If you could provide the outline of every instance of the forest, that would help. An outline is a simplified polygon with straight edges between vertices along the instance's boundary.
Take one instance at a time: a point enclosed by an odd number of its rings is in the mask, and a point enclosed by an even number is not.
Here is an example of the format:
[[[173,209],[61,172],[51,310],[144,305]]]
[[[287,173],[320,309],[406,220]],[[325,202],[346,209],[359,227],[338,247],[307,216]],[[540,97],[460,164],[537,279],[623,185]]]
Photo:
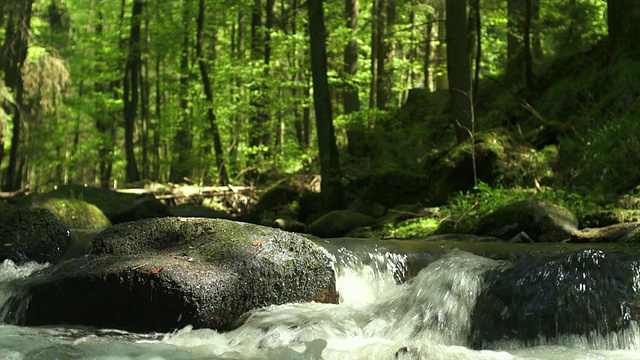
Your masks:
[[[433,171],[452,148],[464,143],[472,159],[464,176],[473,180],[472,187],[449,188],[448,193],[470,190],[475,186],[555,189],[603,203],[635,192],[640,184],[640,123],[637,118],[640,95],[640,9],[630,0],[240,0],[115,1],[97,0],[9,0],[0,4],[0,177],[3,193],[46,190],[57,184],[84,184],[106,188],[137,186],[145,182],[200,185],[241,185],[264,186],[291,175],[319,175],[323,202],[327,209],[344,208],[364,179],[391,174],[376,192],[399,188],[416,193],[413,179],[424,178],[434,189]],[[513,148],[526,149],[524,157],[503,159],[504,168],[487,177],[481,151],[504,136]]]

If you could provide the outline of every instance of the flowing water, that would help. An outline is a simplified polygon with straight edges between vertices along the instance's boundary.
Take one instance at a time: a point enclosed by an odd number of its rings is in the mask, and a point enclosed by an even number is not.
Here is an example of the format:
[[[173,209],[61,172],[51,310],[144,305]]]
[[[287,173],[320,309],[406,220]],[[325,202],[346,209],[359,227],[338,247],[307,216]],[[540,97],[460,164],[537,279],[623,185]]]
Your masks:
[[[323,243],[335,258],[337,286],[341,296],[339,305],[311,303],[279,305],[257,310],[250,315],[242,326],[231,332],[221,333],[208,329],[183,328],[171,333],[136,334],[112,329],[92,329],[73,327],[24,327],[5,324],[0,326],[0,359],[143,359],[148,360],[179,359],[430,359],[640,359],[640,332],[636,324],[621,332],[602,336],[561,338],[547,344],[542,338],[537,346],[524,346],[516,342],[497,343],[494,350],[473,350],[465,347],[470,325],[469,318],[477,296],[483,285],[482,274],[488,270],[503,266],[504,262],[445,247],[438,253],[404,253],[373,246],[342,246],[350,242]],[[44,265],[30,264],[17,266],[9,260],[0,265],[0,308],[15,291],[15,284]],[[416,262],[416,257],[427,267],[413,274],[410,264]]]

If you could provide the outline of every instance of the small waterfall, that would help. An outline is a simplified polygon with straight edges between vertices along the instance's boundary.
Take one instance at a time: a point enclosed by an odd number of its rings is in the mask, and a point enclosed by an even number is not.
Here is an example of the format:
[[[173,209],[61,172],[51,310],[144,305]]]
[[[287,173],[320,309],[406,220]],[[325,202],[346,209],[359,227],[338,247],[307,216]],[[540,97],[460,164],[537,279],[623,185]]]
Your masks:
[[[27,277],[34,272],[45,268],[49,266],[49,264],[39,264],[34,262],[18,265],[10,260],[5,260],[0,265],[0,323],[14,320],[15,314],[11,314],[11,309],[7,306],[7,302],[14,296],[20,296],[19,280]]]

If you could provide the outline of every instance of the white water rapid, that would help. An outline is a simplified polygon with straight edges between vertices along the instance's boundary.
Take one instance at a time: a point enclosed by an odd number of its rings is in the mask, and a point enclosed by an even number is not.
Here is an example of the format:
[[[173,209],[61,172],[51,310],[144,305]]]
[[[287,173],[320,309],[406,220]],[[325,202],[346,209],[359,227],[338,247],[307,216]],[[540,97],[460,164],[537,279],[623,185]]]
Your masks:
[[[433,262],[406,282],[399,282],[408,276],[407,256],[372,250],[358,253],[342,248],[334,252],[338,287],[341,297],[339,305],[308,303],[274,306],[253,312],[242,326],[233,331],[221,333],[208,329],[184,328],[168,334],[136,334],[117,330],[62,327],[37,328],[0,324],[0,359],[42,360],[55,359],[136,359],[140,360],[225,359],[303,359],[307,360],[380,359],[422,359],[426,360],[477,359],[640,359],[640,332],[635,324],[627,330],[604,337],[566,337],[549,344],[527,347],[507,341],[494,351],[477,351],[465,347],[470,325],[469,318],[477,296],[482,287],[482,274],[486,271],[501,266],[502,262],[455,250]],[[43,266],[31,264],[16,266],[9,260],[0,265],[0,308],[14,292],[15,281],[25,277]]]

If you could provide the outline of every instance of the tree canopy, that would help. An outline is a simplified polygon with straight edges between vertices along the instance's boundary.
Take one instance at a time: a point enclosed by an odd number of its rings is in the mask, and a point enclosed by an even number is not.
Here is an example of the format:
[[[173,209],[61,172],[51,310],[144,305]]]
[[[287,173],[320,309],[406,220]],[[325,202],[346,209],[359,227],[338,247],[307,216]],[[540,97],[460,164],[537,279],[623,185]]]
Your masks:
[[[577,0],[445,0],[335,0],[302,2],[298,0],[211,1],[207,0],[149,1],[138,0],[14,0],[0,4],[0,174],[4,191],[62,183],[84,183],[107,187],[116,182],[132,183],[142,180],[207,184],[259,183],[284,173],[319,172],[321,167],[337,168],[322,174],[335,180],[367,172],[418,167],[429,151],[427,145],[386,158],[376,155],[377,147],[384,147],[394,132],[420,121],[423,140],[444,128],[439,140],[461,141],[488,121],[473,122],[473,109],[482,107],[482,87],[501,85],[501,91],[515,93],[522,100],[533,100],[549,80],[547,70],[560,59],[606,47],[606,53],[634,61],[638,56],[637,26],[640,15],[631,1]],[[442,119],[441,114],[410,120],[399,113],[419,91],[435,94],[449,89],[452,97],[436,105],[422,101],[423,112],[434,111],[444,104],[452,115]],[[321,19],[326,39],[315,37]],[[320,45],[325,61],[316,60]]]

